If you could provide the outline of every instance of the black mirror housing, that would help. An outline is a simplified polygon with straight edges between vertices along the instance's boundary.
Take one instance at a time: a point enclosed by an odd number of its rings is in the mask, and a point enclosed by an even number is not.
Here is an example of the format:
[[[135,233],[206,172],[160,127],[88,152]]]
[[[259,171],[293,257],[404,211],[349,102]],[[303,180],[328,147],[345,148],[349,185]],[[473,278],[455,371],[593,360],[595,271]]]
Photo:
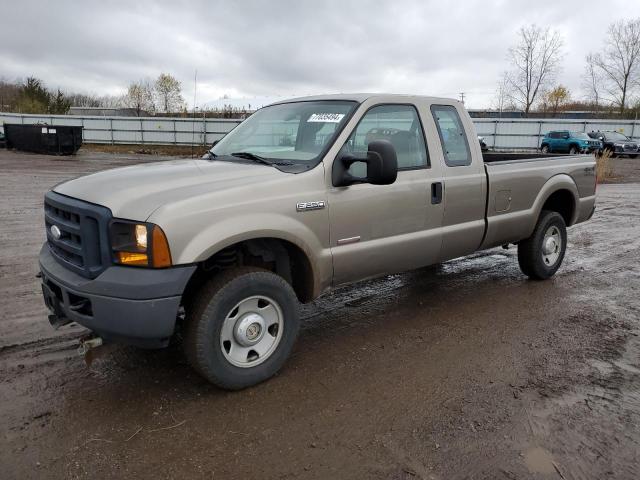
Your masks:
[[[388,185],[396,182],[398,169],[397,162],[397,155],[394,147],[388,140],[376,140],[369,143],[366,158],[359,158],[351,154],[347,154],[341,155],[334,161],[332,173],[332,185],[337,187],[350,185],[356,183],[368,183],[376,185]],[[356,177],[350,174],[348,171],[352,164],[358,162],[363,162],[367,164],[367,177]]]

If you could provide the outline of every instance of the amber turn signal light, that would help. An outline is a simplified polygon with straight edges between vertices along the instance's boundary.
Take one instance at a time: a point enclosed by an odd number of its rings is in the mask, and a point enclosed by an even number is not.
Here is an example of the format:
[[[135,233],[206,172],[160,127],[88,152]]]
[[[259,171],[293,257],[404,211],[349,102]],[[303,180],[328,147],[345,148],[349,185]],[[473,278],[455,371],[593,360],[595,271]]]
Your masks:
[[[125,252],[121,251],[116,253],[119,263],[123,265],[148,266],[148,257],[146,253]]]
[[[154,224],[152,232],[152,266],[155,268],[171,267],[172,263],[171,255],[167,239],[162,229],[158,226]]]

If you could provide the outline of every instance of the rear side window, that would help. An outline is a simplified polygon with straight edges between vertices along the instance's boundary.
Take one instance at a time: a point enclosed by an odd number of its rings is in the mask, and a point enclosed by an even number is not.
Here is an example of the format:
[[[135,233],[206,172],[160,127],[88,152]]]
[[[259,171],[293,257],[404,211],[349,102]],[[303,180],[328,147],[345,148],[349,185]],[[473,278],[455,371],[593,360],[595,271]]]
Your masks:
[[[460,166],[467,166],[471,164],[471,155],[465,131],[457,111],[454,106],[449,106],[433,105],[431,108],[432,114],[435,119],[444,154],[444,158],[446,165],[451,167]]]

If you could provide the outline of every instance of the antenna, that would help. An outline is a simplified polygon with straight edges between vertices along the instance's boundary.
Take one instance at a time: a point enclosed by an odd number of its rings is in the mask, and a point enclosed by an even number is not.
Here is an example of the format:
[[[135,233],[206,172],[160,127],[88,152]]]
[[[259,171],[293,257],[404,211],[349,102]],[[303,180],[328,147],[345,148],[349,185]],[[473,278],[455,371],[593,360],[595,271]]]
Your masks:
[[[194,154],[195,131],[196,115],[196,111],[197,89],[197,69],[195,69],[194,78],[194,94],[192,114],[192,133],[191,154],[191,158],[193,158]]]
[[[465,101],[465,92],[461,92],[459,93],[460,99],[460,100],[464,105]]]

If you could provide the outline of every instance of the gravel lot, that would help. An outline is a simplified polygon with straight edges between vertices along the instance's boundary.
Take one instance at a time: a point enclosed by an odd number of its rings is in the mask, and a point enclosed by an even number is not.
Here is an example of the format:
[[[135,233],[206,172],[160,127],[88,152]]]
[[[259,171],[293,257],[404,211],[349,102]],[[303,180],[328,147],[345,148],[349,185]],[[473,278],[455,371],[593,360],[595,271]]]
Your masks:
[[[178,347],[148,352],[120,346],[107,346],[89,368],[74,351],[83,329],[69,326],[55,332],[48,325],[37,278],[37,253],[44,240],[42,194],[61,180],[108,168],[158,159],[146,156],[81,151],[76,158],[60,158],[0,151],[0,478],[226,478],[538,479],[640,479],[640,183],[598,186],[598,208],[592,221],[570,229],[566,262],[553,280],[531,283],[519,271],[514,249],[494,249],[428,269],[382,278],[338,290],[303,308],[304,327],[293,357],[277,378],[237,394],[220,391],[204,382],[188,368]],[[640,160],[613,159],[619,182],[640,182]]]

